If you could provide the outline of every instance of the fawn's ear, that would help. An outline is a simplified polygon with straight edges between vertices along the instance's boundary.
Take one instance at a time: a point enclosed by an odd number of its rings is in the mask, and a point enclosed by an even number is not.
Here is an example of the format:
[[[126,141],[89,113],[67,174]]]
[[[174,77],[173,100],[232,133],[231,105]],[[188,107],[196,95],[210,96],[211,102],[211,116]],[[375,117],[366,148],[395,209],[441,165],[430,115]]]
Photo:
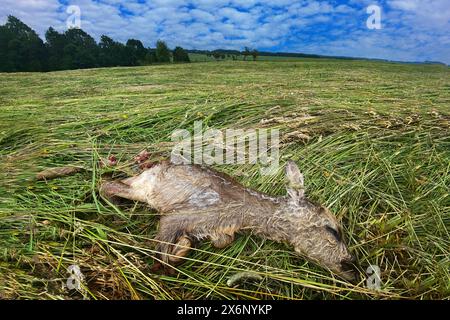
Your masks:
[[[286,172],[287,184],[286,188],[289,195],[293,200],[301,200],[304,196],[304,178],[298,167],[293,160],[289,160],[286,165],[285,172]]]

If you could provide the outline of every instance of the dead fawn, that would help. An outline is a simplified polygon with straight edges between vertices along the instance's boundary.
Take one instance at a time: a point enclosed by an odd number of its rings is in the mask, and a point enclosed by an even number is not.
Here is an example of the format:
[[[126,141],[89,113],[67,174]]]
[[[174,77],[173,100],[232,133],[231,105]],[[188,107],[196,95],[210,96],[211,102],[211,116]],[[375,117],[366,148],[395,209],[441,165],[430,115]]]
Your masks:
[[[106,182],[101,185],[100,193],[107,198],[118,197],[147,203],[162,215],[157,236],[159,256],[164,265],[175,265],[181,262],[196,241],[209,239],[215,247],[222,248],[233,242],[236,233],[248,231],[268,239],[292,245],[295,251],[318,264],[331,270],[346,280],[355,280],[354,259],[343,240],[341,228],[333,214],[325,207],[315,204],[306,198],[304,192],[304,178],[294,161],[289,161],[285,168],[288,195],[283,197],[273,197],[244,187],[225,174],[197,165],[176,165],[169,162],[160,162],[136,176],[116,182]]]

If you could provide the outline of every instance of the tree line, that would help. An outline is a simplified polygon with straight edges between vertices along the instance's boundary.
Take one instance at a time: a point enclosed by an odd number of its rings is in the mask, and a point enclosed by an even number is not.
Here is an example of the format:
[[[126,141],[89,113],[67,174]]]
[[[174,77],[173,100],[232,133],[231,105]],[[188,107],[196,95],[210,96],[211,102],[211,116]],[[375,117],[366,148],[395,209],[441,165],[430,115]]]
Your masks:
[[[61,33],[50,27],[45,34],[45,43],[35,31],[17,18],[10,15],[5,25],[0,25],[0,72],[39,71],[48,71],[102,67],[147,65],[147,64],[176,62],[190,62],[188,52],[180,46],[171,51],[163,40],[157,40],[155,48],[145,48],[140,40],[130,39],[124,44],[114,40],[106,35],[102,35],[99,44],[87,33],[81,29],[73,28]]]
[[[243,56],[243,60],[247,60],[248,55],[249,56],[253,57],[253,61],[256,61],[258,56],[260,55],[258,51],[255,49],[250,49],[249,47],[245,47],[244,51],[241,52],[236,50],[224,50],[220,49],[212,51],[204,50],[191,50],[191,52],[195,52],[203,54],[206,54],[207,57],[212,57],[216,60],[224,59],[226,58],[230,58],[233,60],[238,60],[238,56],[242,55]]]

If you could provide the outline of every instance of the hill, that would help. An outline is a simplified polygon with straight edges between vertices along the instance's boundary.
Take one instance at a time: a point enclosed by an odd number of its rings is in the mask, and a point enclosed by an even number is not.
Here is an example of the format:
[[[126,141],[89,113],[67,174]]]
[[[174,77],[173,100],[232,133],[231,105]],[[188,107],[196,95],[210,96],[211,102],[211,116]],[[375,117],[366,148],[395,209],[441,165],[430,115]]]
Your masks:
[[[262,299],[425,298],[450,298],[449,185],[450,142],[449,138],[450,70],[440,65],[411,65],[380,62],[307,58],[298,61],[278,62],[273,61],[202,63],[92,69],[41,73],[0,73],[0,224],[0,298],[44,299],[81,298],[80,293],[64,289],[70,265],[79,265],[85,277],[84,295],[89,298],[120,298],[191,299],[195,298]],[[362,277],[368,265],[378,265],[381,271],[381,292],[367,288],[365,280],[355,285],[336,279],[328,272],[294,254],[289,247],[249,235],[240,235],[232,246],[220,250],[212,248],[207,241],[196,248],[174,276],[155,275],[150,270],[154,255],[153,240],[158,222],[158,215],[141,204],[112,205],[99,197],[96,186],[104,179],[118,177],[129,170],[132,157],[146,147],[155,161],[169,156],[172,147],[171,134],[176,129],[191,129],[198,119],[210,128],[279,128],[281,162],[294,159],[304,171],[307,192],[312,199],[327,206],[343,221],[345,238],[362,267]],[[285,194],[282,167],[275,176],[261,176],[258,164],[216,166],[247,186],[275,195]],[[71,164],[84,166],[88,171],[50,181],[35,181],[35,174],[46,168]],[[257,273],[261,278],[229,287],[226,280],[242,271]],[[116,168],[100,167],[99,160],[112,154],[117,157],[119,164]]]

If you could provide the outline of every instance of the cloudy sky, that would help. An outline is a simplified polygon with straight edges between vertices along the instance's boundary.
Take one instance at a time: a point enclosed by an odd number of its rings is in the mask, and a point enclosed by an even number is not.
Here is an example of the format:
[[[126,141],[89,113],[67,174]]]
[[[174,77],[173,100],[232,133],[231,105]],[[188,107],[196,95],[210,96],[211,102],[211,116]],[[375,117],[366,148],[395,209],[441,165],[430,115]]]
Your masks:
[[[0,24],[4,24],[9,13],[16,16],[35,30],[43,37],[49,25],[60,31],[67,29],[67,21],[74,22],[72,13],[67,12],[68,6],[75,5],[79,7],[81,15],[81,28],[98,39],[103,33],[124,43],[129,37],[139,39],[147,46],[154,46],[156,39],[163,39],[172,47],[179,45],[191,49],[242,49],[246,46],[266,51],[296,52],[413,61],[433,60],[450,64],[450,0],[331,0],[323,1],[301,0],[98,0],[3,0],[0,7]],[[367,10],[370,5],[377,5],[381,10],[381,29],[367,28],[367,20],[374,22]]]

